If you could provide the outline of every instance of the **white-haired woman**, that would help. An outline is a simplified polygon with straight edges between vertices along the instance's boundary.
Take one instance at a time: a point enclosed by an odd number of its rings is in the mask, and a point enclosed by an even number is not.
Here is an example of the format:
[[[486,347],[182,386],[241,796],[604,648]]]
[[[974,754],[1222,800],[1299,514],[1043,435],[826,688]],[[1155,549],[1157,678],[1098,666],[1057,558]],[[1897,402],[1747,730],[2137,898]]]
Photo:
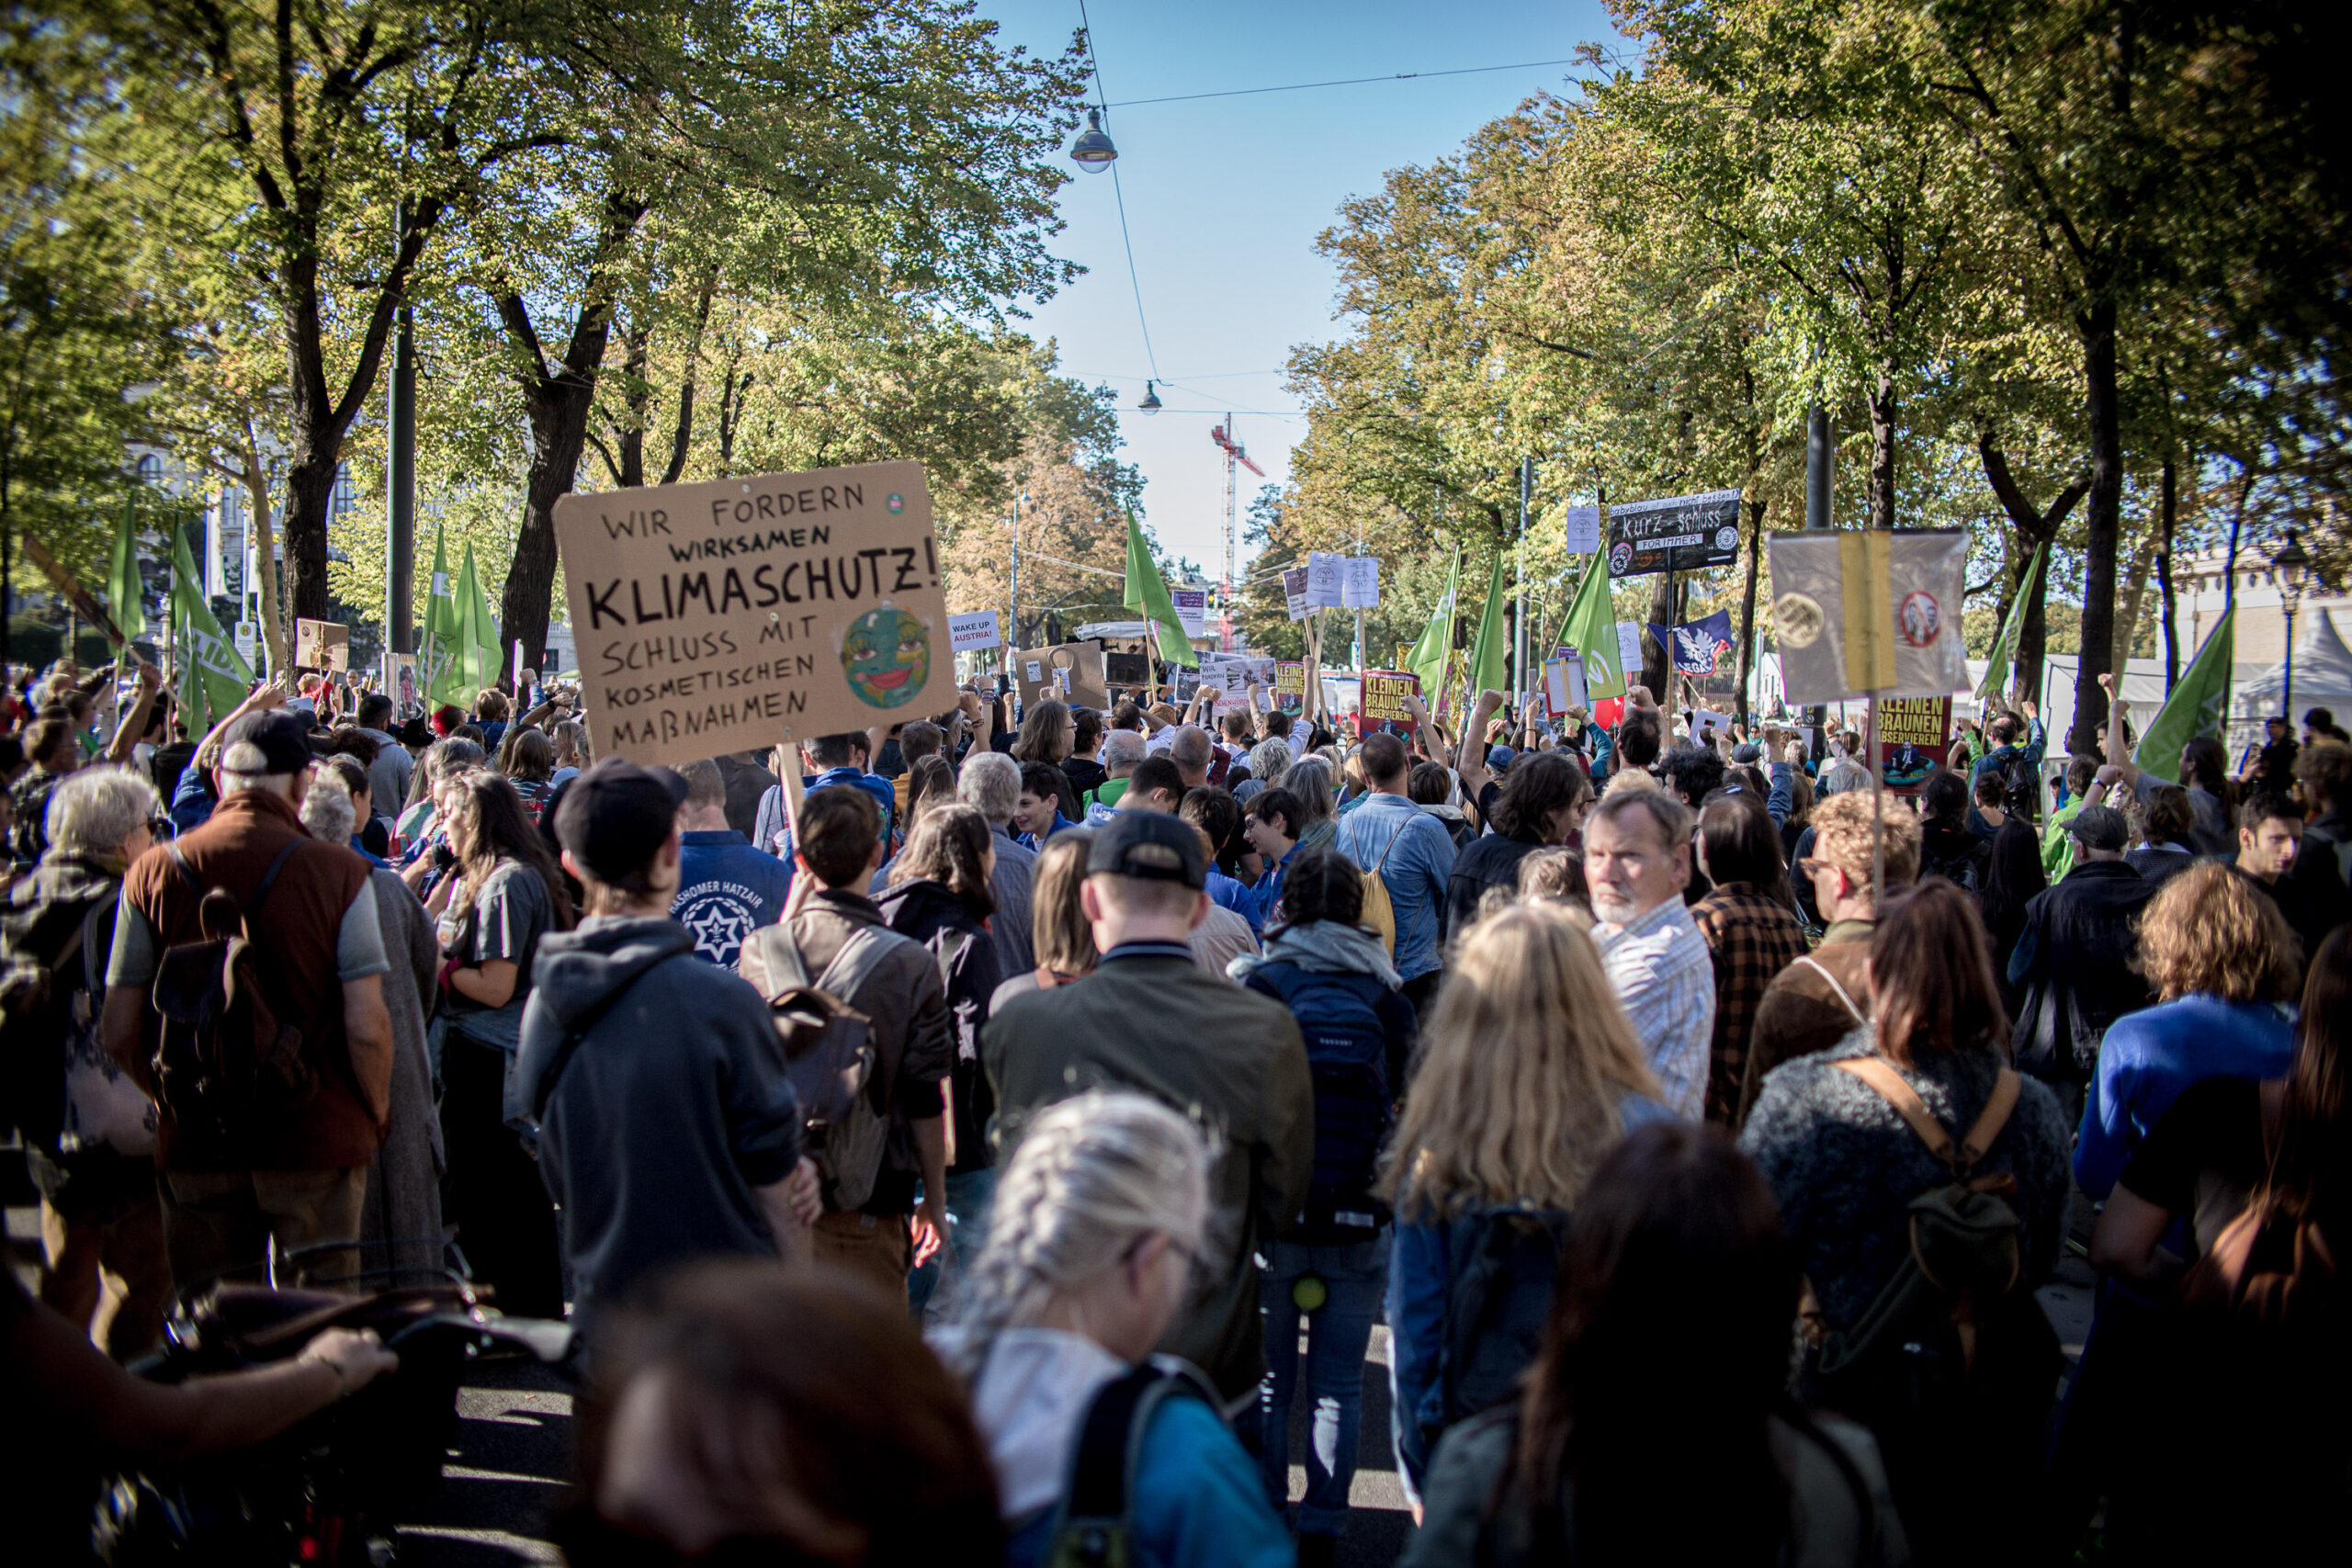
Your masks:
[[[976,1418],[990,1449],[1009,1536],[1008,1568],[1025,1568],[1055,1559],[1057,1540],[1077,1522],[1070,1484],[1081,1462],[1119,1479],[1123,1498],[1077,1498],[1087,1514],[1123,1506],[1131,1525],[1123,1560],[1137,1568],[1217,1563],[1269,1568],[1295,1562],[1288,1533],[1266,1503],[1253,1462],[1219,1417],[1212,1393],[1191,1370],[1174,1371],[1150,1355],[1182,1304],[1208,1222],[1207,1147],[1191,1122],[1156,1101],[1133,1093],[1093,1092],[1055,1105],[1033,1117],[1000,1184],[989,1243],[972,1268],[960,1322],[942,1337],[949,1364],[971,1383]],[[1131,1420],[1111,1417],[1132,1402]]]
[[[128,769],[99,765],[62,777],[47,797],[43,827],[47,847],[36,867],[11,889],[0,926],[0,1052],[9,1103],[40,1193],[44,1261],[39,1290],[40,1299],[122,1361],[153,1348],[172,1291],[153,1172],[152,1106],[105,1055],[89,1022],[99,1015],[121,879],[130,863],[149,848],[163,803],[146,778]]]
[[[1295,826],[1295,836],[1301,849],[1332,846],[1336,841],[1338,807],[1332,771],[1327,760],[1312,755],[1296,760],[1282,775],[1277,784],[1296,796],[1302,808],[1302,820]]]

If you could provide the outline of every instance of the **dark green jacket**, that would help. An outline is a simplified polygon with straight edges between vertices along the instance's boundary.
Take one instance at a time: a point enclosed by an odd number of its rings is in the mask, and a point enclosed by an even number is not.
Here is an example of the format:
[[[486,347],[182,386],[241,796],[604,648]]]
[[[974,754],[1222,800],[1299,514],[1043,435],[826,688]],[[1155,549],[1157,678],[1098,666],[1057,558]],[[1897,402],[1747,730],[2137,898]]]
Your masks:
[[[1251,1255],[1302,1212],[1311,1177],[1314,1149],[1313,1097],[1303,1042],[1294,1018],[1282,1005],[1201,971],[1182,946],[1115,949],[1086,979],[1014,998],[994,1015],[982,1032],[982,1060],[996,1090],[998,1165],[1009,1167],[1027,1116],[1057,1101],[1092,1089],[1124,1089],[1145,1094],[1196,1119],[1213,1141],[1212,1213],[1203,1268],[1213,1275],[1193,1311],[1172,1327],[1162,1348],[1199,1364],[1230,1400],[1251,1393],[1262,1362],[1258,1274]]]

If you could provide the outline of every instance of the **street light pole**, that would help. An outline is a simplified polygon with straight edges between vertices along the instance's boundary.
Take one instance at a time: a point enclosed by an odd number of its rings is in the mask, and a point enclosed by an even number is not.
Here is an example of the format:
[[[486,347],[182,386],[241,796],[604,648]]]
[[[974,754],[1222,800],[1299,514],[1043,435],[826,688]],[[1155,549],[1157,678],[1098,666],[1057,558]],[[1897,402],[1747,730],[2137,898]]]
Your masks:
[[[404,302],[399,310],[389,397],[389,460],[387,464],[387,567],[385,613],[386,648],[395,654],[415,653],[413,622],[415,416],[416,364],[413,345],[412,309]]]
[[[2310,558],[2300,544],[2293,530],[2289,529],[2284,547],[2272,558],[2271,568],[2280,596],[2284,618],[2286,644],[2282,672],[2282,713],[2292,728],[2292,667],[2294,652],[2294,623],[2310,569]]]
[[[1526,694],[1527,641],[1525,581],[1525,542],[1532,493],[1533,457],[1522,457],[1520,472],[1520,499],[1518,537],[1515,566],[1514,633],[1514,654],[1512,676],[1514,718],[1524,706]]]

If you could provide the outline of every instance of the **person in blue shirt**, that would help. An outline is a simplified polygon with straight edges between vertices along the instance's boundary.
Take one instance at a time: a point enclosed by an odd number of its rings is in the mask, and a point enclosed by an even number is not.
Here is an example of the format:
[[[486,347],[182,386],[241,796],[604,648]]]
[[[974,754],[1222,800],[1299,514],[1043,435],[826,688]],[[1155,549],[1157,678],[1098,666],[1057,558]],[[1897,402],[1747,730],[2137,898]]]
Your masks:
[[[1067,775],[1055,764],[1031,761],[1021,765],[1022,784],[1013,813],[1016,841],[1032,850],[1039,850],[1053,834],[1079,825],[1059,811],[1061,795],[1068,786]]]
[[[2167,879],[2140,919],[2139,964],[2160,998],[2159,1005],[2117,1019],[2098,1043],[2096,1077],[2086,1099],[2074,1160],[2077,1185],[2093,1200],[2105,1200],[2137,1146],[2184,1089],[2206,1077],[2231,1077],[2267,1081],[2285,1077],[2294,1056],[2292,1023],[2284,1008],[2297,977],[2292,936],[2273,906],[2229,867],[2204,861]]]
[[[696,957],[732,972],[752,932],[779,921],[790,888],[790,870],[786,863],[755,848],[745,835],[729,827],[725,818],[725,778],[715,759],[686,763],[677,770],[689,789],[678,814],[681,841],[679,886],[669,913],[693,935]]]
[[[1395,960],[1406,997],[1426,1021],[1442,975],[1439,941],[1446,891],[1455,859],[1455,846],[1442,821],[1416,806],[1407,795],[1410,758],[1402,741],[1392,735],[1375,734],[1365,739],[1358,754],[1369,792],[1359,807],[1340,818],[1337,846],[1360,871],[1380,874],[1390,900],[1396,926]]]
[[[898,837],[899,825],[896,821],[897,795],[891,780],[867,771],[879,731],[850,732],[820,737],[802,745],[803,761],[820,771],[803,776],[803,795],[841,784],[863,789],[876,799],[881,812],[881,838],[887,849]],[[757,848],[787,863],[787,876],[793,856],[783,785],[771,786],[760,799],[752,840]]]
[[[1170,1381],[1141,1419],[1140,1450],[1124,1499],[1126,1540],[1113,1558],[1136,1568],[1290,1568],[1296,1559],[1288,1531],[1266,1499],[1255,1463],[1219,1416],[1212,1393],[1195,1369],[1152,1353],[1186,1300],[1194,1261],[1209,1245],[1209,1151],[1184,1116],[1136,1093],[1090,1091],[1036,1112],[1001,1178],[989,1241],[970,1269],[959,1320],[936,1338],[950,1369],[971,1384],[973,1415],[995,1466],[1010,1568],[1031,1568],[1052,1560],[1066,1523],[1072,1461],[1096,1400],[1150,1363]]]
[[[1254,930],[1262,933],[1280,903],[1284,878],[1299,847],[1295,836],[1304,812],[1300,802],[1291,791],[1275,785],[1253,795],[1248,806],[1242,835],[1262,868],[1254,884],[1212,874],[1208,891],[1215,901],[1245,916]]]

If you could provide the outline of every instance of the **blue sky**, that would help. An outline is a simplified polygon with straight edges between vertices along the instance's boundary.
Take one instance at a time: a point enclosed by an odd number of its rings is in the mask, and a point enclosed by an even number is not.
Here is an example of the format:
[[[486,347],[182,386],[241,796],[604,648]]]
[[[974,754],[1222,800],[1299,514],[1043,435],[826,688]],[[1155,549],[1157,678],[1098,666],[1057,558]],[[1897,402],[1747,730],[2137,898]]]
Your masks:
[[[1598,0],[1547,4],[1494,0],[1476,6],[1200,1],[1188,5],[1087,0],[1119,175],[1080,175],[1062,191],[1057,253],[1091,269],[1073,286],[1035,310],[1030,330],[1057,341],[1066,372],[1114,387],[1131,410],[1157,362],[1166,412],[1122,415],[1125,457],[1146,474],[1148,515],[1163,546],[1216,573],[1223,556],[1223,463],[1208,432],[1230,409],[1240,441],[1276,483],[1286,478],[1288,449],[1306,431],[1280,373],[1293,344],[1332,338],[1333,271],[1313,244],[1347,197],[1377,189],[1385,170],[1447,155],[1476,130],[1540,89],[1560,90],[1571,68],[1555,66],[1119,108],[1127,99],[1570,58],[1581,41],[1616,39]],[[1080,0],[980,0],[1006,40],[1057,53],[1080,24]],[[1116,202],[1124,195],[1136,282],[1131,287]],[[1244,471],[1243,505],[1261,482]],[[1137,286],[1150,348],[1138,323]]]

